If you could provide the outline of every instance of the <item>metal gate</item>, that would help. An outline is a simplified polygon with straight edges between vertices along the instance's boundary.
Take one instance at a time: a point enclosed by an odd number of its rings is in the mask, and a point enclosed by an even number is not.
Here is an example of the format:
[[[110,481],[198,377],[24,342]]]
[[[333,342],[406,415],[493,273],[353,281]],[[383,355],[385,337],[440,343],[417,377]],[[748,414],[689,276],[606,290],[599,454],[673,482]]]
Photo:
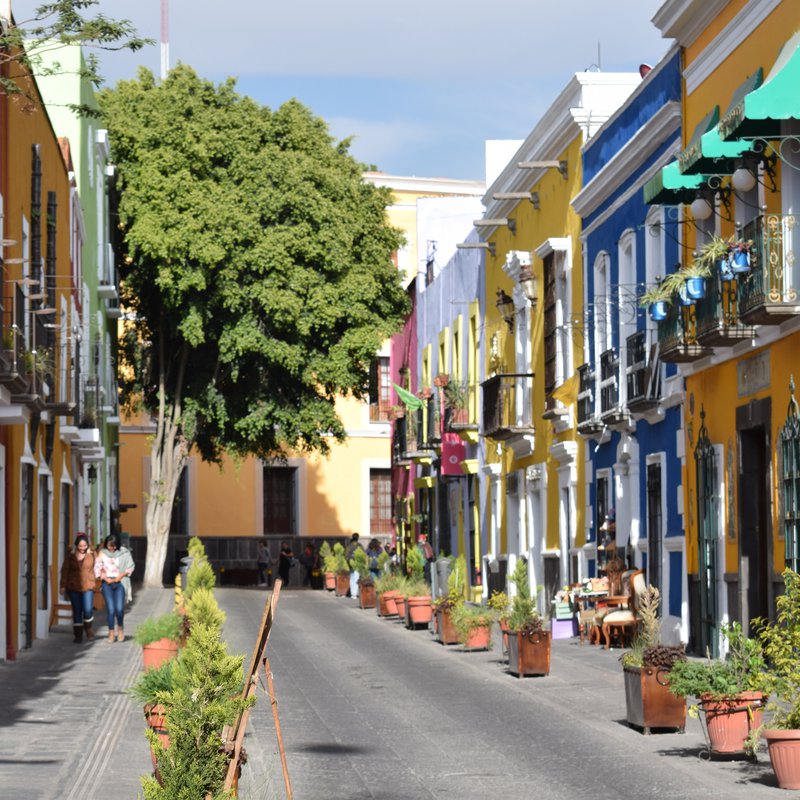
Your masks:
[[[717,477],[715,453],[705,425],[705,411],[701,409],[701,426],[695,451],[697,491],[697,510],[699,558],[700,608],[697,646],[701,654],[709,653],[715,658],[718,654],[717,622],[718,618],[717,599],[717,577],[718,571],[717,558],[718,518],[716,493]]]

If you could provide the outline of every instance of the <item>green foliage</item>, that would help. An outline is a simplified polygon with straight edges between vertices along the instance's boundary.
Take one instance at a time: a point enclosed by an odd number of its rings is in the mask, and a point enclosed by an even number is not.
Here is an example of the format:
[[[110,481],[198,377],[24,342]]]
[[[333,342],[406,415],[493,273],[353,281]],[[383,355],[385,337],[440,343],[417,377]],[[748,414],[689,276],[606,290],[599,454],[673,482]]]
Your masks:
[[[323,541],[323,542],[319,550],[320,561],[324,572],[330,572],[334,571],[331,565],[333,553],[328,541]]]
[[[496,614],[498,621],[504,621],[508,620],[510,613],[510,602],[507,594],[503,592],[494,591],[488,600],[487,605]]]
[[[158,667],[142,672],[127,692],[140,704],[148,704],[157,702],[159,692],[169,692],[173,687],[173,670],[176,660],[172,659]]]
[[[191,595],[186,604],[186,612],[192,627],[203,625],[219,629],[224,624],[226,617],[225,613],[219,606],[211,590],[200,586]]]
[[[396,590],[406,597],[418,597],[430,595],[430,588],[424,579],[419,579],[407,578],[396,585]]]
[[[369,561],[365,551],[361,547],[357,547],[353,553],[350,563],[352,570],[358,572],[361,577],[369,575]]]
[[[377,561],[379,572],[383,573],[386,569],[386,567],[390,560],[389,554],[384,550],[377,556]]]
[[[466,384],[456,380],[452,379],[443,387],[444,401],[446,406],[455,410],[462,410],[467,408],[468,400],[468,393]]]
[[[233,79],[218,86],[198,77],[190,67],[180,64],[160,83],[147,70],[101,94],[100,103],[109,132],[121,190],[120,219],[124,253],[122,280],[123,299],[135,321],[121,341],[122,359],[132,379],[123,386],[126,399],[140,401],[150,412],[157,412],[161,377],[169,412],[179,408],[179,432],[206,460],[219,461],[223,452],[271,458],[290,450],[328,452],[332,441],[343,441],[346,432],[334,406],[341,394],[363,397],[369,382],[369,366],[382,342],[400,327],[408,302],[391,255],[402,243],[401,233],[388,225],[386,215],[391,193],[361,180],[364,167],[348,153],[348,142],[334,142],[324,122],[295,100],[273,111],[236,92]]]
[[[735,622],[723,627],[722,631],[729,644],[729,649],[725,660],[679,661],[671,669],[669,679],[671,692],[681,697],[709,695],[710,699],[718,700],[747,691],[764,691],[767,686],[764,659],[761,646],[758,640],[745,637],[740,623]]]
[[[375,582],[376,592],[379,593],[396,589],[401,580],[400,576],[392,573],[382,573],[376,578]]]
[[[212,567],[204,555],[203,557],[194,558],[187,572],[187,583],[184,595],[188,600],[192,597],[195,592],[201,589],[205,589],[211,591],[215,587],[216,579]]]
[[[530,586],[528,582],[528,562],[523,558],[518,558],[512,574],[509,580],[513,583],[517,590],[511,602],[511,613],[508,619],[509,630],[518,631],[531,623],[538,623],[540,618],[532,597]]]
[[[783,573],[785,592],[776,598],[777,616],[773,623],[763,619],[753,620],[754,624],[761,626],[759,637],[769,664],[767,679],[768,690],[775,695],[777,702],[770,705],[770,709],[773,713],[771,727],[782,729],[800,729],[800,575],[788,568]]]
[[[466,558],[463,553],[453,560],[448,577],[448,597],[455,602],[462,601],[466,598],[467,590],[467,573]]]
[[[424,581],[424,568],[425,560],[423,555],[418,547],[410,547],[406,555],[406,567],[409,578],[413,581]]]
[[[466,642],[471,632],[478,628],[489,628],[497,619],[496,613],[490,609],[465,603],[462,603],[452,609],[451,615],[451,619],[456,629],[459,640],[462,644]]]
[[[255,698],[246,701],[241,698],[243,679],[243,657],[228,655],[226,646],[220,641],[218,629],[200,625],[194,629],[173,670],[173,689],[159,694],[159,701],[164,705],[167,716],[166,730],[170,738],[170,747],[165,750],[151,730],[146,733],[154,750],[161,784],[153,777],[142,778],[145,800],[196,800],[209,794],[215,800],[224,796],[222,790],[227,767],[227,758],[222,749],[223,742],[221,734],[224,726],[232,724],[236,718]]]
[[[344,554],[344,546],[340,541],[333,545],[333,556],[331,560],[331,568],[328,572],[350,572],[350,567]]]
[[[93,15],[82,13],[88,8],[99,4],[99,0],[55,0],[36,7],[31,19],[9,23],[0,33],[0,93],[24,98],[31,107],[36,101],[35,93],[27,82],[19,79],[21,73],[27,73],[37,77],[60,74],[64,71],[60,63],[54,59],[63,48],[79,45],[85,49],[137,51],[146,45],[153,44],[153,40],[138,37],[132,24],[126,20],[115,21],[100,13]],[[93,53],[80,67],[78,77],[96,86],[101,83],[97,59]],[[96,110],[84,105],[68,104],[69,108],[88,115],[96,115]]]
[[[660,604],[660,591],[655,587],[649,584],[638,601],[638,613],[640,625],[634,638],[631,650],[623,654],[621,660],[624,666],[643,666],[643,655],[645,650],[660,645],[660,629],[661,625],[658,611]]]
[[[187,547],[189,557],[194,559],[205,558],[207,557],[205,547],[201,539],[195,536],[189,539]]]
[[[176,642],[180,639],[182,627],[179,615],[171,612],[158,617],[151,617],[144,620],[137,626],[134,636],[135,641],[142,646],[165,638]]]

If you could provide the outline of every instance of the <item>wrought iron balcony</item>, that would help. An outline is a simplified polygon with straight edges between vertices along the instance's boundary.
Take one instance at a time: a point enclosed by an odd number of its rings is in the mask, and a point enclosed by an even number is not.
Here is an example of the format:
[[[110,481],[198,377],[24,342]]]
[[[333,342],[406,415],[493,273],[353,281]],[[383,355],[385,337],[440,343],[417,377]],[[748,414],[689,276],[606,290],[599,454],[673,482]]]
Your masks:
[[[534,431],[532,415],[533,383],[533,374],[498,374],[482,383],[483,395],[482,434],[497,441],[504,441],[517,436],[532,435]]]
[[[443,417],[444,431],[457,433],[464,431],[477,430],[478,427],[475,414],[469,413],[476,408],[475,399],[477,392],[477,385],[471,385],[466,382],[456,382],[450,381],[444,392],[445,396]]]
[[[619,423],[625,419],[626,415],[620,404],[619,379],[620,364],[616,351],[612,348],[602,353],[600,357],[600,380],[599,384],[600,394],[600,418],[604,424],[609,425]]]
[[[753,328],[739,321],[739,301],[737,291],[737,280],[735,276],[732,280],[722,280],[720,272],[714,269],[713,275],[705,279],[706,285],[705,297],[696,301],[695,310],[697,340],[700,344],[712,346],[731,346],[737,342],[752,338],[754,334]]]
[[[595,414],[595,402],[594,398],[595,386],[595,375],[590,363],[578,367],[579,381],[579,390],[577,398],[577,426],[579,434],[586,435],[592,435],[600,431],[603,425]]]
[[[757,218],[742,229],[741,238],[752,241],[750,273],[738,281],[739,313],[742,321],[748,324],[776,325],[800,313],[800,301],[798,297],[798,287],[800,280],[792,241],[796,238],[798,219],[793,215],[766,214]]]
[[[640,331],[626,338],[626,380],[627,396],[626,401],[628,410],[632,412],[644,412],[656,406],[660,395],[660,371],[657,359],[652,351],[648,353],[646,331]]]
[[[707,356],[713,351],[697,341],[696,332],[695,306],[684,306],[674,303],[669,306],[666,319],[658,323],[658,337],[661,360],[665,362],[691,362]]]
[[[392,440],[392,457],[395,464],[407,463],[408,459],[406,455],[407,449],[407,422],[406,417],[398,417],[393,421]]]

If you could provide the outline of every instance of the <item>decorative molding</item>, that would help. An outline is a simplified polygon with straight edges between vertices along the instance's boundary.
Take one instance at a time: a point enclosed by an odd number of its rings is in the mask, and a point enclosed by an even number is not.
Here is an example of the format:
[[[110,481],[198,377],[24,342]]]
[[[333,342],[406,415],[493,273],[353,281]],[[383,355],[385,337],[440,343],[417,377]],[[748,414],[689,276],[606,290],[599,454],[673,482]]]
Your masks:
[[[723,29],[692,63],[685,68],[684,75],[686,94],[690,95],[725,61],[736,48],[753,35],[753,31],[779,6],[782,0],[756,0],[747,4]],[[728,3],[719,0],[694,0],[710,9],[715,6],[723,6]],[[693,42],[710,21],[709,19],[694,35]],[[774,58],[777,53],[770,53],[770,57]],[[716,9],[712,16],[716,16]]]
[[[639,168],[653,152],[661,146],[666,139],[676,131],[679,133],[681,122],[681,107],[679,101],[670,101],[659,109],[652,117],[639,128],[633,136],[571,201],[572,206],[579,215],[583,217],[595,210],[598,206],[612,196],[623,181]]]
[[[683,48],[692,44],[724,8],[730,0],[667,0],[650,20],[661,32],[663,37],[676,39]]]
[[[419,177],[390,175],[378,172],[366,172],[361,175],[363,180],[374,185],[389,188],[395,191],[413,193],[455,195],[482,196],[486,190],[485,182],[438,178],[425,178]]]
[[[558,461],[560,465],[568,465],[574,461],[578,453],[578,446],[577,442],[571,441],[566,441],[562,442],[555,442],[550,448],[550,454]]]
[[[552,253],[559,251],[567,253],[571,253],[571,237],[552,237],[545,240],[534,251],[537,257],[543,259]]]

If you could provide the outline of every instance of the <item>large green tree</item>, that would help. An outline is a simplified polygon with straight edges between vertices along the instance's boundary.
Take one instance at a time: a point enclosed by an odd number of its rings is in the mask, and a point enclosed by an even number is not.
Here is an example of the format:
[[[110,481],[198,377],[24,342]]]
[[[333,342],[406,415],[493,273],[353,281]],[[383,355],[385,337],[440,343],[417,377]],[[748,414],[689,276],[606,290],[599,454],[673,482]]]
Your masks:
[[[237,93],[232,79],[220,86],[199,78],[191,68],[179,65],[160,83],[146,70],[100,95],[119,175],[123,299],[128,312],[122,349],[125,398],[139,401],[155,420],[145,521],[148,543],[145,584],[160,585],[175,491],[187,457],[193,447],[207,461],[219,461],[223,453],[273,458],[289,452],[328,452],[331,441],[342,441],[346,433],[333,405],[341,394],[364,395],[370,363],[381,344],[399,325],[407,306],[392,255],[403,239],[387,222],[388,193],[362,181],[363,166],[348,153],[348,142],[334,142],[324,122],[294,100],[274,112]]]

